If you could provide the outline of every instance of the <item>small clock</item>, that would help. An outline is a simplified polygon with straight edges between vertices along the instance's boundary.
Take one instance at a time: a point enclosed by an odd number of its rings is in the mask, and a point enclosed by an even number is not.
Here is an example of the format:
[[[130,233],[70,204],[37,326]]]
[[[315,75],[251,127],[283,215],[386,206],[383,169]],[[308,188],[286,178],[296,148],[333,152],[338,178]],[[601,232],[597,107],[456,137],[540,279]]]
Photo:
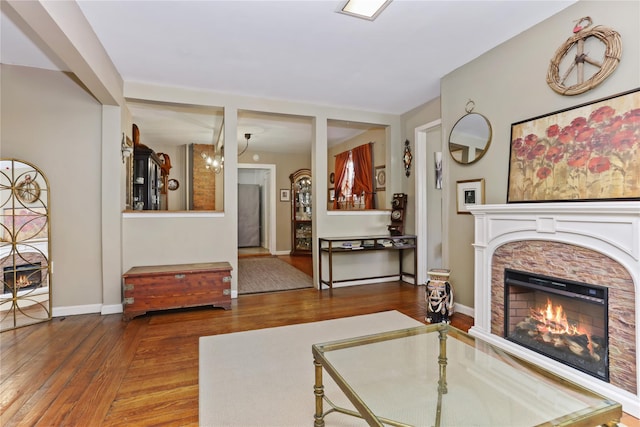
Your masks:
[[[175,179],[169,179],[168,184],[168,189],[172,191],[177,190],[179,187],[179,182]]]
[[[391,235],[402,235],[404,231],[404,212],[406,208],[407,199],[407,195],[403,193],[395,193],[391,202],[392,207],[391,216],[391,224],[387,227]]]

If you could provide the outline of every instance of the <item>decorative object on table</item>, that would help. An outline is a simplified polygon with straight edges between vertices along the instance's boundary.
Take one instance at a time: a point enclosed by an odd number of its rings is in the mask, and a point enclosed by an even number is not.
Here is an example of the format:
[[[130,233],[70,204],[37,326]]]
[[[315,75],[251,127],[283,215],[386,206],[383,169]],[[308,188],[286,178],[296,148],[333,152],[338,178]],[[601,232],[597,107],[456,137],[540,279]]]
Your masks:
[[[385,191],[386,181],[386,168],[383,164],[383,166],[376,166],[375,169],[376,191]]]
[[[457,181],[457,190],[456,192],[457,196],[456,201],[457,209],[457,213],[462,214],[471,214],[467,207],[486,203],[485,202],[484,179],[474,179],[470,180],[465,180]]]
[[[640,199],[640,146],[637,142],[640,137],[640,88],[607,98],[512,124],[507,203],[520,202],[608,200],[623,200]]]
[[[391,223],[388,227],[388,229],[391,235],[404,235],[404,228],[405,212],[407,201],[407,194],[403,193],[395,193],[392,200]]]
[[[280,189],[280,201],[283,202],[289,202],[290,200],[290,190],[288,189]]]
[[[442,152],[434,152],[434,156],[435,178],[435,188],[438,189],[442,189],[443,169],[442,156]]]
[[[449,136],[449,152],[453,160],[460,164],[471,164],[476,162],[482,158],[487,152],[491,142],[492,136],[492,129],[489,120],[481,114],[473,112],[476,104],[470,99],[465,106],[466,114],[459,119],[453,126]]]
[[[591,17],[582,17],[573,28],[574,35],[567,39],[556,51],[549,66],[546,79],[549,86],[556,92],[562,95],[577,95],[592,89],[604,81],[616,68],[620,62],[621,52],[621,39],[619,33],[612,29],[604,26],[598,26],[588,29],[592,23]],[[601,56],[597,58],[591,57],[592,52],[603,52]]]
[[[428,271],[429,279],[426,284],[425,295],[425,300],[427,303],[427,313],[425,320],[429,323],[450,323],[450,317],[454,312],[454,294],[452,286],[449,282],[450,269],[433,269]]]
[[[179,181],[175,179],[169,179],[168,182],[168,189],[172,191],[174,191],[178,189],[180,184],[179,185]]]
[[[333,188],[329,188],[328,191],[328,200],[329,202],[333,202],[335,199],[335,189]]]
[[[412,156],[409,139],[406,139],[404,145],[405,145],[404,149],[403,160],[405,170],[405,174],[408,178],[410,175],[410,171],[412,160]]]

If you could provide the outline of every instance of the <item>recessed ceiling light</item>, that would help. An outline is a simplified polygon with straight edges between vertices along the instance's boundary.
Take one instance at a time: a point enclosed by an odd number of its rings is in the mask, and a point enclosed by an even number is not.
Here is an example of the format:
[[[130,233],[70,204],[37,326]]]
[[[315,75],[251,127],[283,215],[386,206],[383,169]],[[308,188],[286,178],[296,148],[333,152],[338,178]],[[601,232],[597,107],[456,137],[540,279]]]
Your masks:
[[[385,9],[392,0],[346,0],[337,11],[337,12],[360,18],[370,20],[372,21],[376,19],[379,14]]]

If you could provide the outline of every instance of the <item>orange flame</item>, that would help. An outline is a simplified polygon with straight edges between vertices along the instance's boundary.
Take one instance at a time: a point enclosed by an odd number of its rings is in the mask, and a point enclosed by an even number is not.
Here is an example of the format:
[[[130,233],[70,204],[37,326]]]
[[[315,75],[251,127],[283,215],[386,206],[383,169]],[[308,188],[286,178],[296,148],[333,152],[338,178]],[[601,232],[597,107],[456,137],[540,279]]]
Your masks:
[[[562,305],[554,306],[550,299],[547,299],[547,303],[545,307],[538,309],[531,309],[531,314],[534,319],[538,321],[537,329],[542,333],[548,332],[554,334],[566,334],[570,336],[581,335],[586,335],[588,339],[588,349],[592,355],[594,350],[592,345],[591,334],[584,325],[577,326],[569,322],[565,313]]]

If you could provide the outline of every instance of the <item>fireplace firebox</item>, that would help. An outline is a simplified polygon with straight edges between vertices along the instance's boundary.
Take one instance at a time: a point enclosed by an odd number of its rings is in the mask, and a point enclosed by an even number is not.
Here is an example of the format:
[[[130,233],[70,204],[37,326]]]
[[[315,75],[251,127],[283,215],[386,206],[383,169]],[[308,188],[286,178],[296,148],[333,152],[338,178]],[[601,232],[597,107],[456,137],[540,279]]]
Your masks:
[[[37,288],[41,285],[42,277],[41,263],[39,262],[19,265],[14,268],[13,266],[3,268],[5,286],[4,287],[4,293],[8,293],[12,294],[16,291],[28,290]]]
[[[505,338],[520,345],[600,379],[609,383],[608,342],[608,291],[606,287],[509,269],[505,269],[504,289],[505,313]]]

